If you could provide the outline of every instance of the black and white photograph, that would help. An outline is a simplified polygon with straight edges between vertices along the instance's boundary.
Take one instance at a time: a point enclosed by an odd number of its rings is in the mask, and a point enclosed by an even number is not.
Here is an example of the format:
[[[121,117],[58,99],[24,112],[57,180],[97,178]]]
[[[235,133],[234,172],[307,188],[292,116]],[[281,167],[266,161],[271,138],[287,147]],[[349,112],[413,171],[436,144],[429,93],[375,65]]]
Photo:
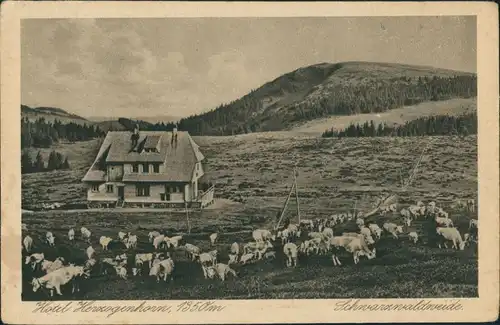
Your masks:
[[[476,18],[458,17],[259,18],[113,19],[37,19],[21,21],[21,129],[23,281],[22,298],[27,300],[204,299],[260,299],[477,297],[477,136]]]
[[[163,17],[113,15],[94,18],[87,13],[20,19],[17,46],[20,52],[18,77],[20,102],[18,106],[9,136],[19,149],[6,154],[6,132],[2,132],[2,187],[18,182],[11,195],[2,190],[2,237],[10,242],[14,232],[20,253],[2,257],[2,281],[16,281],[20,303],[58,303],[160,301],[206,301],[202,311],[217,314],[220,302],[265,301],[269,312],[273,302],[332,301],[335,311],[352,310],[360,301],[408,298],[430,314],[433,298],[459,307],[462,298],[477,299],[485,289],[482,272],[499,272],[480,264],[478,247],[491,244],[491,262],[498,261],[498,245],[483,224],[498,213],[498,206],[487,202],[484,195],[498,193],[498,170],[490,175],[495,183],[484,181],[484,165],[493,169],[499,152],[496,146],[497,118],[489,124],[478,113],[488,109],[480,100],[491,99],[481,75],[479,15],[460,15],[286,16],[191,16],[187,12]],[[6,222],[7,204],[19,206],[19,233]],[[2,74],[2,97],[8,91]],[[4,275],[16,269],[19,278]],[[4,127],[7,103],[3,101]],[[498,106],[498,96],[488,103]],[[275,311],[285,314],[287,306]]]

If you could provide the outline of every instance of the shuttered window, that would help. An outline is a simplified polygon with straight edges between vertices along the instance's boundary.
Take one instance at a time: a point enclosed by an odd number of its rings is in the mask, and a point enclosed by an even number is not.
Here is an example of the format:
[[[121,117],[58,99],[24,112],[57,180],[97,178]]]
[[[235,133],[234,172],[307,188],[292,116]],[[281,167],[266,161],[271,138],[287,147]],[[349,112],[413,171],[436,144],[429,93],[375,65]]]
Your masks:
[[[150,196],[150,186],[148,185],[136,185],[136,196],[145,197]]]

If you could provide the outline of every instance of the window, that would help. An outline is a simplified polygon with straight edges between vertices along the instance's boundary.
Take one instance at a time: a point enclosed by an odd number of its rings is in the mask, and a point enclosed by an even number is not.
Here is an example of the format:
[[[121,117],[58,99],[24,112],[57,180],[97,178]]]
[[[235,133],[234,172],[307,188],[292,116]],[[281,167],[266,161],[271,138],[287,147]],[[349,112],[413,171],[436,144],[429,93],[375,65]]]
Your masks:
[[[150,189],[149,185],[136,185],[136,196],[142,196],[140,197],[150,196]]]
[[[139,169],[139,168],[138,164],[133,164],[133,171],[134,173],[138,173]]]
[[[91,187],[92,192],[99,192],[99,185],[96,184],[92,185],[92,189]]]
[[[109,193],[113,193],[113,185],[107,185],[106,188],[106,192]]]
[[[149,173],[149,165],[147,164],[143,164],[143,173]]]
[[[154,171],[154,173],[159,173],[160,164],[155,164],[153,165]]]

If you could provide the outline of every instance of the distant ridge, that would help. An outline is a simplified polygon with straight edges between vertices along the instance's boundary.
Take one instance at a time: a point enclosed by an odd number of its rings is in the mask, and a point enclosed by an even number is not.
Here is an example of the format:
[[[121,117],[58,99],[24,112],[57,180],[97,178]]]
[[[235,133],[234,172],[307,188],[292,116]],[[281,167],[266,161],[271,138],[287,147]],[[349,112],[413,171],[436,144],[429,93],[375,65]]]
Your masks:
[[[320,63],[297,69],[278,77],[234,101],[204,113],[185,118],[180,121],[180,129],[188,130],[194,135],[227,135],[254,132],[289,130],[307,122],[326,117],[384,112],[396,108],[418,104],[423,102],[447,100],[455,98],[474,98],[477,93],[476,85],[477,79],[474,73],[457,71],[432,67],[401,64],[351,61],[340,63]]]
[[[60,108],[50,107],[32,107],[25,105],[21,105],[21,115],[23,118],[27,118],[31,120],[35,120],[39,118],[43,118],[47,121],[54,122],[56,119],[64,123],[69,123],[71,122],[79,124],[91,124],[93,123],[84,118],[75,114],[70,113]]]

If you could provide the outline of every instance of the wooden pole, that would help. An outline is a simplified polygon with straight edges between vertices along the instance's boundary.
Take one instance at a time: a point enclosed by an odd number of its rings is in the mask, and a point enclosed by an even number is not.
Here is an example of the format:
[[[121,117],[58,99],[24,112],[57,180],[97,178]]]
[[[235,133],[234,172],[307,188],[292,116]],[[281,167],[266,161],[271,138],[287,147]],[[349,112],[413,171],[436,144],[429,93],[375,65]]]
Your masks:
[[[301,219],[300,215],[299,200],[298,189],[296,177],[296,170],[294,167],[294,181],[296,197],[297,209],[298,220],[298,224],[300,225],[300,221]]]
[[[285,202],[279,219],[277,225],[275,229],[278,229],[285,212],[286,208],[291,196],[293,191],[295,187],[295,183],[294,183]]]

